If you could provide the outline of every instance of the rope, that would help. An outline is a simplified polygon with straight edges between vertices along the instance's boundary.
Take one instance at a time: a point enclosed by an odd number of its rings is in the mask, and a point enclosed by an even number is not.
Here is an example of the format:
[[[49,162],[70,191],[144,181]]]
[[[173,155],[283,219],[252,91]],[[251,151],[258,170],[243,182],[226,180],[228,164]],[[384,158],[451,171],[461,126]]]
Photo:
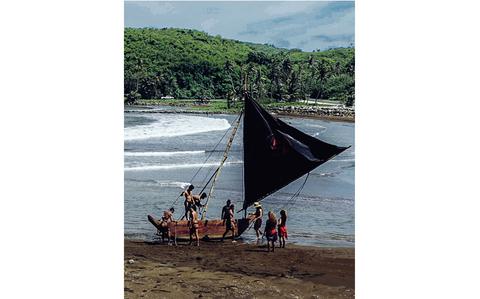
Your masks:
[[[294,199],[299,195],[301,191],[304,187],[306,183],[309,176],[310,172],[308,172],[304,182],[303,183],[299,189],[287,202],[280,210],[285,209],[289,204],[293,204],[295,200]],[[336,154],[328,159],[328,160],[332,159],[338,155],[339,154]],[[347,147],[348,148],[351,146]]]
[[[219,141],[215,146],[210,152],[208,156],[203,163],[203,164],[197,171],[194,175],[190,181],[190,182],[194,182],[193,181],[200,171],[204,166],[202,166],[205,164],[215,151],[218,146],[225,137],[230,130],[232,128],[230,128],[226,130],[224,134]]]
[[[233,143],[233,139],[239,126],[240,121],[243,113],[243,109],[235,121],[236,125],[233,127],[232,131],[232,135],[227,144],[227,148],[225,153],[230,152],[230,148]],[[217,175],[220,171],[225,160],[224,159],[221,163],[213,173],[205,185],[204,183],[209,172],[207,172],[207,174],[202,182],[203,187],[199,194],[202,194],[205,190],[210,182],[214,179],[214,182]],[[207,198],[207,201],[203,206],[199,207],[199,213],[201,217],[201,219],[204,219],[204,213],[206,213],[206,211],[209,199],[211,195],[212,189],[211,189]]]
[[[211,176],[210,178],[204,186],[200,192],[201,195],[202,193],[206,188],[211,181],[214,177],[217,172],[218,172],[220,168],[217,168]]]
[[[285,209],[287,206],[292,204],[296,201],[295,200],[303,189],[308,179],[310,173],[307,173],[307,176],[306,176],[304,181],[297,191],[297,192],[294,193],[291,198],[286,201],[288,202],[284,204],[280,209],[281,210]]]
[[[230,128],[226,130],[224,134],[219,141],[211,151],[203,163],[203,164],[196,172],[193,176],[190,181],[190,184],[194,180],[200,171],[204,166],[209,159],[215,151],[218,146],[225,137],[230,130]],[[174,200],[171,206],[173,207],[177,204],[178,200],[182,195],[184,193],[182,193]],[[203,190],[202,188],[202,193],[205,188],[205,186]],[[208,172],[207,173],[208,175]]]
[[[213,181],[208,194],[206,202],[204,205],[204,208],[201,216],[202,218],[200,219],[204,220],[207,210],[209,201],[211,196],[212,196],[216,180],[217,179],[226,160],[227,160],[229,151],[232,145],[238,128],[240,123],[241,118],[243,114],[243,108],[239,115],[230,137],[227,143],[223,158],[218,168],[213,177]]]
[[[211,167],[207,170],[203,179],[200,185],[206,186],[205,185],[207,184],[205,182],[207,181],[210,176],[211,178],[212,173],[212,169],[214,171],[217,169],[213,167],[215,166],[213,164],[212,167]]]

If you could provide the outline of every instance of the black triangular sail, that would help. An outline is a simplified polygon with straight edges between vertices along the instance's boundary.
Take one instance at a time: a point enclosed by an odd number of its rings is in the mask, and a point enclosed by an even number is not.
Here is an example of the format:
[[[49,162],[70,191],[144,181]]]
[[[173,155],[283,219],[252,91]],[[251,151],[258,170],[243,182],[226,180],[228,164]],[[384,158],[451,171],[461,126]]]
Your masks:
[[[268,113],[254,100],[247,96],[245,100],[243,141],[244,145],[244,173],[245,195],[243,209],[271,194],[319,166],[346,149],[348,147],[340,147],[323,142],[296,129]]]

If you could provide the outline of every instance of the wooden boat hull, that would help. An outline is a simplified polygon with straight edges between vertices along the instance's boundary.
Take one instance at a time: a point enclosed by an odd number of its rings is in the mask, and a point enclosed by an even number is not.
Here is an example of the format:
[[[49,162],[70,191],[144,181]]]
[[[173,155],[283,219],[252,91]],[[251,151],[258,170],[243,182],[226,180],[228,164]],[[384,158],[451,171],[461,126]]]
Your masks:
[[[206,219],[208,220],[199,221],[199,238],[203,240],[220,240],[225,232],[226,228],[221,219]],[[188,221],[184,220],[169,223],[170,232],[172,237],[176,237],[177,240],[190,240],[190,229],[188,226]],[[237,219],[235,227],[235,237],[239,237],[249,226],[249,219],[242,218],[244,219]],[[162,231],[161,220],[156,218],[152,215],[148,215],[149,222],[153,224],[159,231]],[[231,237],[231,232],[226,234],[226,238]]]

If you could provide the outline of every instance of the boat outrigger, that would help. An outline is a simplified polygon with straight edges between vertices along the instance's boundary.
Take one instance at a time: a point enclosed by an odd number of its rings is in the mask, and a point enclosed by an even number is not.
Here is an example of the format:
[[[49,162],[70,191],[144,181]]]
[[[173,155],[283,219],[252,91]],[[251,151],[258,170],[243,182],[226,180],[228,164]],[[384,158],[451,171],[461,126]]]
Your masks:
[[[237,119],[228,142],[222,159],[218,167],[205,185],[204,189],[211,183],[206,202],[203,209],[198,231],[200,239],[207,240],[221,239],[226,227],[221,219],[206,219],[209,200],[212,196],[216,181],[226,160],[243,114],[243,151],[244,159],[243,168],[244,192],[243,207],[239,212],[244,211],[244,217],[236,220],[235,231],[235,236],[239,237],[250,226],[250,220],[247,216],[247,208],[289,184],[347,149],[349,147],[341,147],[327,143],[302,132],[270,114],[255,101],[247,93],[244,97],[244,107]],[[181,240],[186,240],[190,238],[189,228],[187,219],[168,223],[172,237]],[[148,214],[148,219],[158,230],[162,232],[161,221]]]

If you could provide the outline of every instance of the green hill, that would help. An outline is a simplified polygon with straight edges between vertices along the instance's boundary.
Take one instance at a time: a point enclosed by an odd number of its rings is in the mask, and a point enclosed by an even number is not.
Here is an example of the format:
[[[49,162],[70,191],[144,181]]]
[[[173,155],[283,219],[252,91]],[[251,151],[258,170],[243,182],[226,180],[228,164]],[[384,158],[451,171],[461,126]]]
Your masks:
[[[307,97],[353,101],[354,93],[354,48],[341,48],[318,52],[303,52],[297,49],[292,50],[277,48],[273,46],[237,41],[209,35],[200,31],[185,29],[157,29],[147,28],[143,29],[125,28],[124,37],[124,80],[125,94],[133,94],[148,99],[169,95],[179,98],[195,98],[199,97],[226,98],[240,95],[245,85],[256,98],[293,101]]]

